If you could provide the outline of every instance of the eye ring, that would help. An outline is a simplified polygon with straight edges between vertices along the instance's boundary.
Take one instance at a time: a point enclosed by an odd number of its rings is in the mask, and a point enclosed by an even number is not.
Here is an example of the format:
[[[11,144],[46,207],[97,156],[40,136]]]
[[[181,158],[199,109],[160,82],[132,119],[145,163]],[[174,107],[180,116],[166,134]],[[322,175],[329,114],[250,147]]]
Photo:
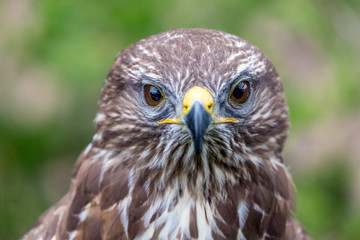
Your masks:
[[[155,107],[159,105],[166,100],[162,92],[157,86],[150,84],[146,84],[144,87],[144,97],[146,101],[147,104],[152,107]]]
[[[231,91],[230,95],[228,100],[238,105],[244,104],[248,99],[250,95],[250,85],[249,81],[245,80],[243,80],[236,84]]]

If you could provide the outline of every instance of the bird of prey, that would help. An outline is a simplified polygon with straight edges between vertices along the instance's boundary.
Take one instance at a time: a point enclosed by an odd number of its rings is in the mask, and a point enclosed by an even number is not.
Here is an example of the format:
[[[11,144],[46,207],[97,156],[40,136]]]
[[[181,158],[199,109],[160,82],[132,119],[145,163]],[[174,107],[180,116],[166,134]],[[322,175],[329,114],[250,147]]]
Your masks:
[[[119,53],[107,76],[98,105],[98,110],[95,120],[96,130],[92,141],[80,155],[73,169],[71,185],[67,194],[41,217],[36,224],[22,239],[237,239],[310,239],[294,216],[295,206],[293,181],[283,162],[282,152],[288,133],[288,111],[281,81],[272,63],[258,48],[236,36],[216,30],[200,29],[178,29],[151,36],[132,45]]]

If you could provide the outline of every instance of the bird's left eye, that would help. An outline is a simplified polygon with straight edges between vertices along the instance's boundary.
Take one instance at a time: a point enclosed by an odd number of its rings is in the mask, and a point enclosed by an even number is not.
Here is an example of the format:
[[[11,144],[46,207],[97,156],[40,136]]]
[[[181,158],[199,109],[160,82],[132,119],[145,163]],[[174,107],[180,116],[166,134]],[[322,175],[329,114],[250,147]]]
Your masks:
[[[164,102],[164,97],[160,89],[153,85],[152,85],[149,84],[144,86],[144,96],[146,101],[149,105],[154,107],[155,106],[159,105],[163,100]]]
[[[234,103],[239,104],[245,103],[248,98],[250,94],[250,83],[247,81],[241,81],[234,87],[229,97],[229,100],[233,101]]]

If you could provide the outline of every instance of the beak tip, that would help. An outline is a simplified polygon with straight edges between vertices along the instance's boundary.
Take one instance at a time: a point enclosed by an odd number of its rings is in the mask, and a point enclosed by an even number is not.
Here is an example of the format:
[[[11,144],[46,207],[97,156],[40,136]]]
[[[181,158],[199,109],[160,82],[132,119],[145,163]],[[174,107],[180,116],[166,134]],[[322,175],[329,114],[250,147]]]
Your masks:
[[[196,139],[199,141],[196,141],[198,142],[194,141],[195,153],[196,155],[200,155],[202,151],[202,138],[200,139]]]

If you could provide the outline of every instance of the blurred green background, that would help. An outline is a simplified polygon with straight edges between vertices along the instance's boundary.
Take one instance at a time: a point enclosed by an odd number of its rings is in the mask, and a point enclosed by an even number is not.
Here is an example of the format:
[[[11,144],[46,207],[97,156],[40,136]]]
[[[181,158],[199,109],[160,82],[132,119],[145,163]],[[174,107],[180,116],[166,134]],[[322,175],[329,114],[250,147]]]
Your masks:
[[[314,239],[360,239],[360,28],[360,2],[355,0],[321,0],[313,1],[305,0],[283,1],[187,0],[179,1],[169,0],[91,1],[0,0],[0,239],[18,239],[33,225],[40,214],[53,204],[67,191],[71,169],[78,155],[90,141],[94,130],[92,122],[96,112],[96,105],[104,79],[117,53],[128,45],[149,35],[175,28],[192,27],[214,28],[235,34],[257,45],[272,59],[283,80],[290,109],[291,130],[285,153],[285,159],[297,185],[298,201],[298,217]]]

